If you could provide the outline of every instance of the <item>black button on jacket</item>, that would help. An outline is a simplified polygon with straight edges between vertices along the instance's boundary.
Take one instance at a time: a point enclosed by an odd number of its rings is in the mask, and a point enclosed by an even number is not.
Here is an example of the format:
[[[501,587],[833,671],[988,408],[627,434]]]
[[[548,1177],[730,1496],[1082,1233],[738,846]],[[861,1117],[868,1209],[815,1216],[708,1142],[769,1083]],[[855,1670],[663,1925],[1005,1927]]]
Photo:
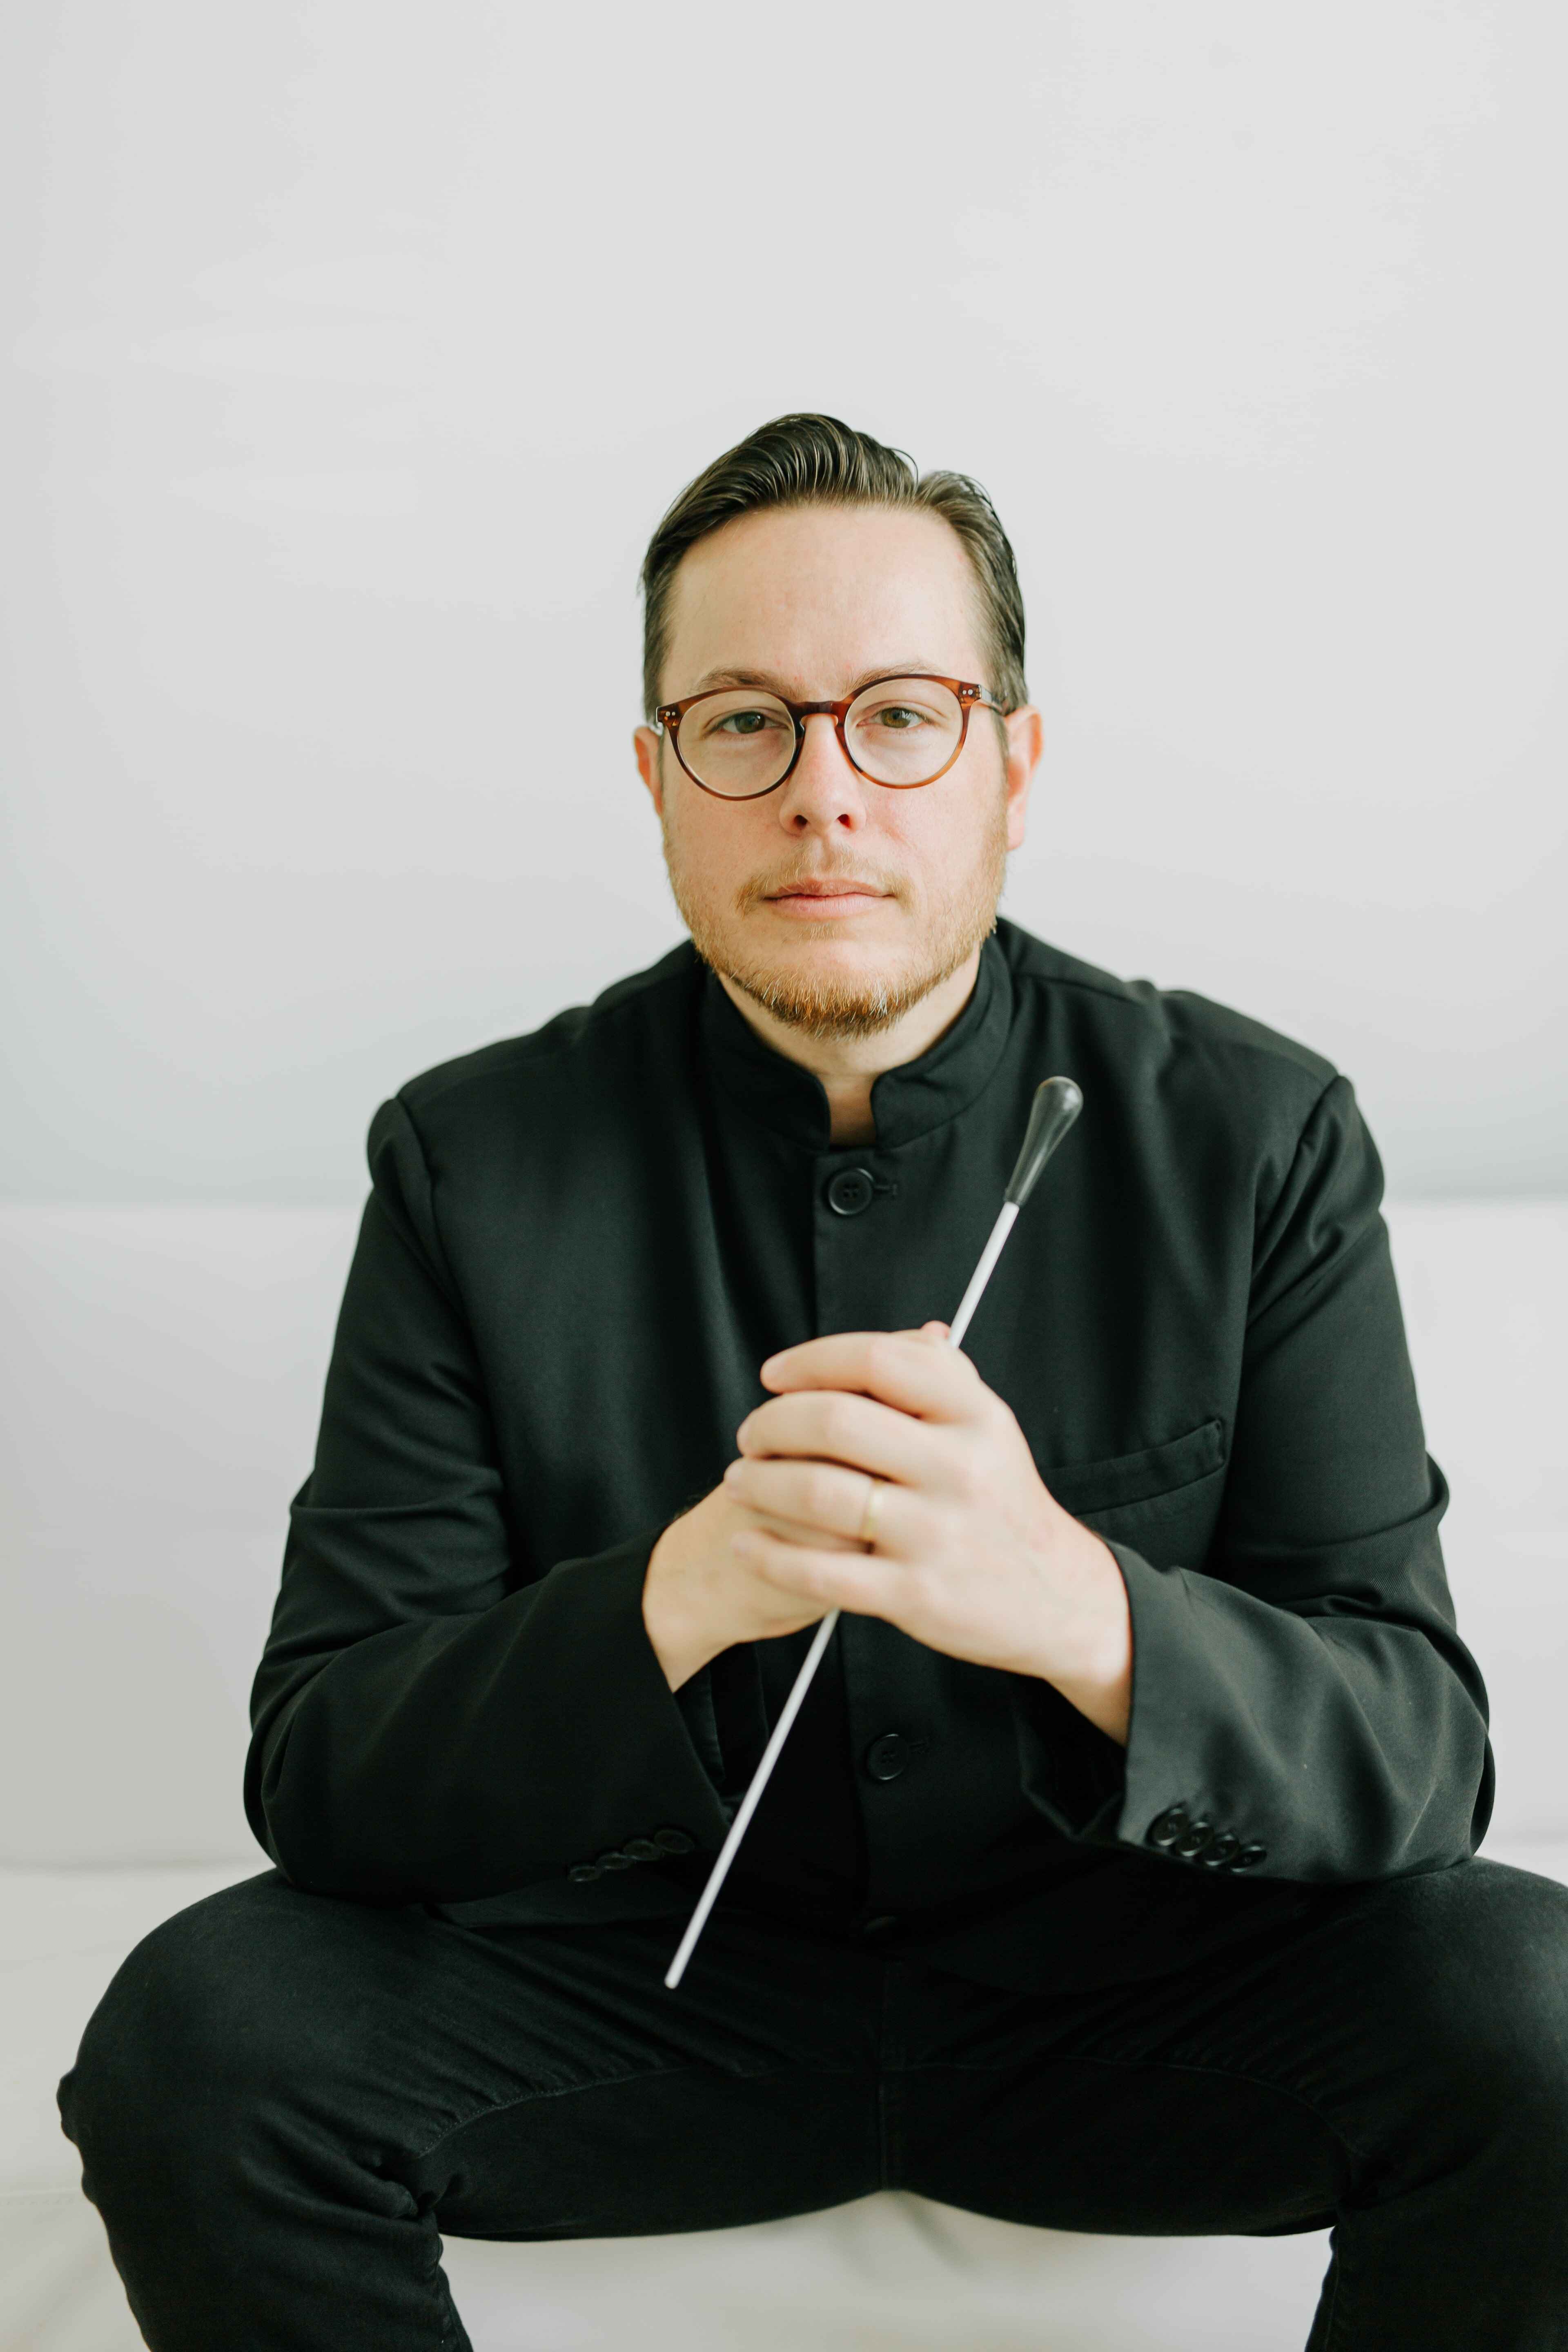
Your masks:
[[[1455,1628],[1436,1533],[1447,1488],[1426,1451],[1380,1207],[1382,1170],[1348,1081],[1314,1053],[1203,998],[1106,976],[1001,921],[961,1016],[928,1053],[874,1083],[875,1145],[834,1149],[823,1087],[758,1040],[689,944],[540,1030],[426,1073],[380,1109],[370,1132],[372,1187],[337,1329],[314,1467],[295,1502],[274,1622],[254,1689],[247,1801],[257,1836],[301,1887],[480,1921],[595,1922],[690,1909],[811,1634],[730,1650],[672,1696],[646,1636],[640,1589],[661,1528],[719,1481],[770,1352],[818,1333],[950,1318],[992,1224],[1041,1078],[1076,1078],[1086,1108],[1021,1217],[965,1345],[984,1379],[1011,1405],[1052,1493],[1110,1544],[1131,1594],[1135,1672],[1125,1753],[1039,1680],[951,1660],[873,1618],[844,1617],[723,1898],[833,1937],[891,1914],[890,1943],[998,1983],[1056,1988],[1155,1973],[1360,1881],[1453,1865],[1474,1850],[1490,1809],[1484,1689]],[[1254,1854],[1245,1877],[1149,1832],[1175,1806]],[[696,1850],[584,1879],[579,1864],[678,1825]],[[891,1779],[860,1767],[893,1725],[906,1761]]]

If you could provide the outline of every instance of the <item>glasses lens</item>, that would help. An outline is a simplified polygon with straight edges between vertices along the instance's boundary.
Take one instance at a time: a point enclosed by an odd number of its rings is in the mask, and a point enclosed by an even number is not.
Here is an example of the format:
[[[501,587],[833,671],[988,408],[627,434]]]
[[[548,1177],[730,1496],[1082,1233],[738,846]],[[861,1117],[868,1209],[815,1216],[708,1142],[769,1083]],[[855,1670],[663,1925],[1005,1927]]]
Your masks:
[[[743,797],[769,790],[784,775],[795,751],[795,724],[786,707],[774,697],[753,690],[734,690],[704,697],[685,714],[679,730],[677,748],[684,765],[708,790],[726,796]]]
[[[931,780],[953,759],[963,732],[963,706],[949,688],[930,678],[907,677],[880,681],[864,690],[852,704],[846,719],[846,736],[854,762],[869,778],[893,785],[914,785]]]

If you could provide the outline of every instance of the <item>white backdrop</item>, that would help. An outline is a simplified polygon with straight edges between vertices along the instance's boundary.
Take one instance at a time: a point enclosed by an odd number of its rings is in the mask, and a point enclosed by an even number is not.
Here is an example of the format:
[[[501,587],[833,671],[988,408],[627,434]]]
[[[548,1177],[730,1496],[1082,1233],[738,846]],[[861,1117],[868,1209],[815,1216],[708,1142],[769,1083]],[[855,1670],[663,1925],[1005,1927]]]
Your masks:
[[[1356,1078],[1397,1191],[1531,1192],[1568,1187],[1564,930],[1564,366],[1560,236],[1568,187],[1560,116],[1568,32],[1552,0],[1033,0],[1033,5],[583,8],[376,0],[215,9],[204,0],[32,0],[7,23],[0,213],[16,331],[3,447],[10,672],[5,717],[5,1192],[20,1200],[347,1202],[363,1192],[362,1135],[375,1101],[416,1069],[576,1002],[680,936],[626,739],[637,716],[637,562],[664,503],[717,450],[785,407],[819,405],[989,485],[1019,549],[1049,764],[1004,909],[1092,961],[1234,1001],[1331,1053]]]

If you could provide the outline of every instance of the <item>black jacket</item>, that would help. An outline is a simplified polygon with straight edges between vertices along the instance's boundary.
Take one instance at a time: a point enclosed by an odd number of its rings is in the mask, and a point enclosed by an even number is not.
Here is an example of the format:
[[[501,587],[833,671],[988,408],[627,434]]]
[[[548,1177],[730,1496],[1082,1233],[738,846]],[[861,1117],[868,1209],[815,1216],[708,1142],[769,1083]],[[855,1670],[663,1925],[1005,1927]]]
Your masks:
[[[1154,1973],[1369,1879],[1448,1867],[1473,1851],[1490,1811],[1485,1691],[1455,1628],[1436,1532],[1447,1492],[1426,1450],[1380,1207],[1382,1170],[1349,1083],[1315,1054],[1205,999],[1109,977],[1001,922],[960,1019],[929,1052],[874,1084],[875,1147],[834,1148],[819,1082],[760,1043],[689,944],[541,1029],[425,1074],[378,1111],[369,1137],[373,1184],[338,1325],[314,1468],[295,1502],[279,1597],[253,1696],[247,1805],[258,1839],[299,1885],[381,1904],[423,1903],[461,1920],[594,1924],[689,1910],[810,1633],[729,1651],[672,1696],[645,1634],[639,1598],[649,1551],[664,1525],[719,1481],[768,1353],[815,1333],[950,1318],[994,1217],[1037,1082],[1060,1072],[1079,1082],[1086,1108],[1021,1217],[965,1345],[985,1381],[1013,1406],[1051,1492],[1110,1544],[1131,1597],[1134,1690],[1125,1753],[1039,1680],[952,1661],[873,1618],[845,1617],[724,1896],[828,1936],[870,1936],[994,1982],[1049,1988]]]

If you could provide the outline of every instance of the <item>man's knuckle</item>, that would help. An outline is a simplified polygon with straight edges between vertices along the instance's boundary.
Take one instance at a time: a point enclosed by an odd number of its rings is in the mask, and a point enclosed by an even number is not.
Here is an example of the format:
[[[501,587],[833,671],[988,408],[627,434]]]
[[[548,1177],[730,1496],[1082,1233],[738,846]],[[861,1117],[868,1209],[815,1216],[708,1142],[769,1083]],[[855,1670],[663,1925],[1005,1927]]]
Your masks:
[[[952,1464],[952,1492],[963,1506],[968,1507],[982,1499],[989,1484],[988,1466],[976,1454],[973,1447],[963,1447],[956,1452]]]
[[[841,1392],[826,1392],[820,1402],[821,1430],[829,1450],[837,1452],[851,1444],[856,1416],[853,1399]]]

